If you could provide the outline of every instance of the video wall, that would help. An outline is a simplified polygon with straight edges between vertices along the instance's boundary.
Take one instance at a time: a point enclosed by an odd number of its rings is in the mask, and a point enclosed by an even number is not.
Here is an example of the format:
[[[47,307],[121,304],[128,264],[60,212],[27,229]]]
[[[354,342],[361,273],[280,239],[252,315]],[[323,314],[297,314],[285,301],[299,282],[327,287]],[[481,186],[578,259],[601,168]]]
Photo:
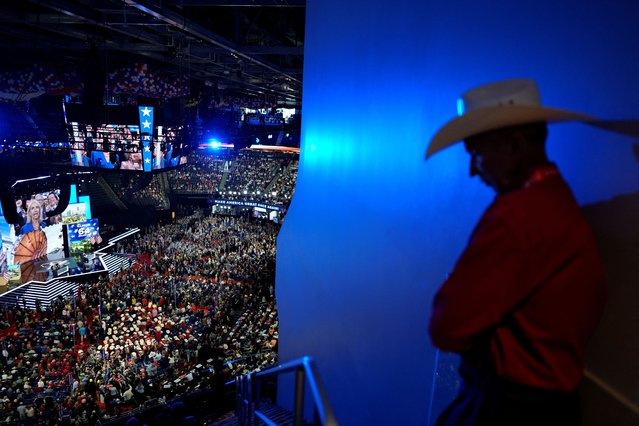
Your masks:
[[[106,124],[95,126],[89,124],[72,121],[68,123],[72,146],[71,153],[72,166],[108,169],[128,170],[149,172],[177,166],[186,163],[186,156],[181,154],[181,127],[167,127],[160,125],[154,125],[154,107],[138,107],[139,122],[128,124]]]
[[[5,286],[10,277],[8,269],[8,248],[5,242],[5,234],[8,239],[9,233],[9,225],[6,221],[3,213],[0,205],[0,284]]]
[[[85,253],[93,246],[102,242],[99,232],[98,220],[91,218],[90,196],[77,196],[75,185],[71,185],[70,203],[61,214],[51,214],[57,207],[60,195],[59,189],[19,197],[15,199],[16,212],[18,213],[19,222],[15,224],[8,224],[0,206],[0,285],[6,285],[8,281],[19,280],[21,273],[21,265],[27,264],[31,261],[61,259],[65,257],[65,241],[73,254]],[[65,230],[67,226],[67,242],[64,237]]]
[[[292,108],[275,108],[271,109],[265,108],[261,109],[241,108],[242,116],[242,120],[251,125],[280,126],[291,122],[292,118],[296,113],[296,110]]]

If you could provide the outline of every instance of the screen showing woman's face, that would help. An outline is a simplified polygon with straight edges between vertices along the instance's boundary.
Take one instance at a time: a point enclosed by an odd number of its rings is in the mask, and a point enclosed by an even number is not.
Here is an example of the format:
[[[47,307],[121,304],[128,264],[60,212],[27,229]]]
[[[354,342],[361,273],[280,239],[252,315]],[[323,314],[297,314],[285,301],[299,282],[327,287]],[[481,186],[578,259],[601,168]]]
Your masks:
[[[29,216],[32,221],[39,221],[40,219],[41,213],[41,209],[40,205],[37,201],[33,200],[29,203],[28,213],[29,211]]]

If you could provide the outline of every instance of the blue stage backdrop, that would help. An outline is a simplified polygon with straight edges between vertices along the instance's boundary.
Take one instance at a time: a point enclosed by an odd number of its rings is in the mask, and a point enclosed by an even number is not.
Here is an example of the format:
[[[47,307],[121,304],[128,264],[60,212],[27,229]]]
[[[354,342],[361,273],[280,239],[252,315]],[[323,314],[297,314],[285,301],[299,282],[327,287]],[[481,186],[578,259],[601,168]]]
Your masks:
[[[280,358],[284,362],[306,354],[315,357],[339,421],[344,425],[431,425],[447,399],[437,396],[454,390],[455,383],[433,383],[436,353],[426,334],[433,294],[463,248],[472,227],[493,196],[481,183],[468,177],[469,163],[462,146],[455,146],[424,162],[426,143],[439,126],[456,114],[456,100],[464,90],[482,83],[512,77],[530,77],[538,81],[544,103],[610,118],[639,117],[638,2],[564,1],[537,0],[464,2],[307,0],[301,159],[296,191],[278,239],[276,293],[280,319]],[[571,123],[550,128],[549,150],[584,205],[634,191],[639,188],[639,168],[631,149],[633,141]],[[631,379],[620,374],[624,366],[606,367],[602,364],[591,367],[609,384],[630,394]],[[283,379],[279,402],[291,406],[292,382]],[[450,364],[439,366],[448,372]]]

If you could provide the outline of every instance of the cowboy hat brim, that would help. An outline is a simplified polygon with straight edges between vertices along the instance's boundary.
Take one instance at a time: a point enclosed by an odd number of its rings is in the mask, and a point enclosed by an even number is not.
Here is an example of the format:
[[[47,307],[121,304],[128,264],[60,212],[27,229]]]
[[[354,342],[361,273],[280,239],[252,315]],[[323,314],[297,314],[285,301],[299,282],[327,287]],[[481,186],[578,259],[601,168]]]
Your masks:
[[[474,135],[480,134],[489,131],[519,125],[541,122],[551,123],[555,122],[574,121],[593,122],[595,118],[586,114],[565,110],[533,106],[522,106],[513,105],[509,106],[501,106],[487,107],[468,112],[451,120],[438,130],[432,138],[426,152],[426,159],[443,149]]]

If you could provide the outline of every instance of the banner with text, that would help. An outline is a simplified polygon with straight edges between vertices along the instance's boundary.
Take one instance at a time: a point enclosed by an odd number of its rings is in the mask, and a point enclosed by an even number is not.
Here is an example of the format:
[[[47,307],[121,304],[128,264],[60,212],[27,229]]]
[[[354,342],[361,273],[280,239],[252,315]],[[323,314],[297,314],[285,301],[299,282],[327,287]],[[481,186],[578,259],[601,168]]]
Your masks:
[[[229,200],[209,198],[209,205],[213,204],[218,205],[232,206],[245,207],[257,207],[271,210],[275,210],[279,211],[283,210],[283,207],[258,202],[242,200]]]
[[[86,221],[77,223],[69,224],[67,230],[68,232],[69,246],[71,254],[84,253],[90,251],[92,244],[96,244],[96,240],[100,238],[99,233],[99,226],[98,219],[93,219]]]

